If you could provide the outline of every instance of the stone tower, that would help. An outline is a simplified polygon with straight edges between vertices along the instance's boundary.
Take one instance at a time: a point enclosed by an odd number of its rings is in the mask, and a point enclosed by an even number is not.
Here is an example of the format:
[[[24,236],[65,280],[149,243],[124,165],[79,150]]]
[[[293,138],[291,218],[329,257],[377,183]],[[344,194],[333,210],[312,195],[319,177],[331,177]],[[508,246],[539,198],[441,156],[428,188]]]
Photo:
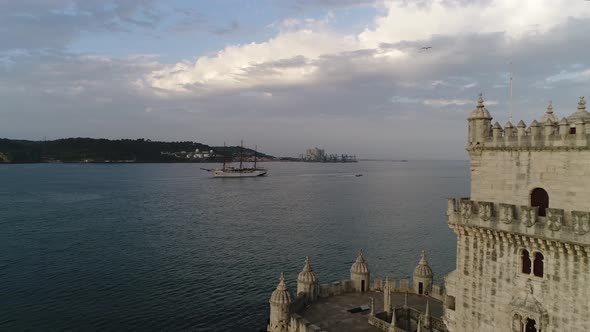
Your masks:
[[[423,250],[421,254],[421,258],[419,262],[414,271],[413,278],[413,286],[415,294],[426,295],[431,294],[432,290],[433,280],[433,274],[432,270],[428,264],[425,251]]]
[[[299,274],[297,280],[297,295],[303,294],[307,302],[316,301],[318,294],[318,281],[316,276],[312,269],[309,256],[305,256],[305,263],[303,269]]]
[[[281,273],[276,290],[272,294],[269,301],[270,305],[270,321],[266,331],[270,332],[288,332],[288,328],[290,319],[290,312],[291,296],[285,284],[284,274]]]
[[[363,254],[362,249],[358,253],[356,260],[351,267],[351,275],[350,279],[352,280],[353,286],[356,292],[364,292],[369,290],[369,281],[370,275],[368,265],[365,260]]]
[[[590,331],[590,263],[590,114],[586,111],[584,97],[580,98],[576,112],[556,123],[551,104],[540,124],[534,119],[528,127],[521,120],[515,129],[509,121],[503,128],[497,122],[491,127],[491,117],[480,96],[476,108],[469,116],[469,137],[467,149],[470,158],[471,198],[449,199],[447,214],[449,227],[457,234],[457,255],[456,270],[445,277],[446,293],[444,315],[445,324],[450,331],[512,331],[517,332]]]

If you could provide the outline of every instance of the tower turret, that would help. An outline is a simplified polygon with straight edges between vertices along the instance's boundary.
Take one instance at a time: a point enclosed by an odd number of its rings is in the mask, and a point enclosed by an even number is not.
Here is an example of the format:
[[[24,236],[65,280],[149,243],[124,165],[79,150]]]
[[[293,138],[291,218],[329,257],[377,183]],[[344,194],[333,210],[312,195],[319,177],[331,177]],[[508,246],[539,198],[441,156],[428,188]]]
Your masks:
[[[491,122],[492,118],[489,112],[485,107],[482,95],[480,94],[476,108],[472,111],[468,119],[469,124],[468,147],[477,145],[478,143],[483,144],[486,138],[491,136]]]
[[[316,276],[312,269],[309,256],[305,256],[305,263],[303,269],[299,274],[297,280],[297,294],[304,294],[307,302],[313,301],[317,299],[318,291],[318,281]]]
[[[541,123],[547,123],[547,120],[549,120],[553,123],[557,123],[559,121],[557,117],[554,115],[552,101],[549,101],[549,103],[547,109],[547,110],[544,115],[540,120]]]
[[[351,275],[350,279],[352,280],[354,288],[356,292],[363,292],[368,291],[369,285],[370,275],[368,265],[365,260],[363,254],[362,250],[359,250],[355,263],[351,267]]]
[[[269,332],[287,332],[290,318],[290,312],[289,312],[291,301],[291,296],[285,284],[284,274],[281,273],[276,290],[272,294],[269,301],[270,305],[270,321],[267,330]]]
[[[579,98],[577,110],[576,112],[571,114],[572,115],[567,116],[567,121],[570,125],[571,130],[570,133],[575,133],[583,136],[586,132],[586,131],[590,131],[590,112],[586,111],[586,102],[583,96]]]
[[[428,264],[425,251],[423,249],[421,256],[421,258],[418,265],[415,269],[413,276],[413,281],[414,291],[418,294],[422,295],[431,293],[433,281],[433,274],[432,270]]]
[[[580,97],[579,100],[577,110],[576,112],[572,114],[567,117],[567,121],[571,124],[576,122],[577,120],[581,119],[585,122],[586,122],[590,121],[590,114],[586,109],[586,102],[584,98],[585,97]]]

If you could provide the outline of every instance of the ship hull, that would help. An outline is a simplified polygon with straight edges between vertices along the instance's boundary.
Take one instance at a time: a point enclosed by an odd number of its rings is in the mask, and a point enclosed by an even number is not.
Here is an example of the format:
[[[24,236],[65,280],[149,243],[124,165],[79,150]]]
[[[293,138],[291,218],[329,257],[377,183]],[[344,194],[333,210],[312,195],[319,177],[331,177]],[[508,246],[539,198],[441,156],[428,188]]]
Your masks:
[[[257,170],[235,171],[230,171],[216,170],[212,171],[213,176],[217,178],[235,178],[254,177],[258,177],[266,175],[267,171],[268,170],[257,169]]]

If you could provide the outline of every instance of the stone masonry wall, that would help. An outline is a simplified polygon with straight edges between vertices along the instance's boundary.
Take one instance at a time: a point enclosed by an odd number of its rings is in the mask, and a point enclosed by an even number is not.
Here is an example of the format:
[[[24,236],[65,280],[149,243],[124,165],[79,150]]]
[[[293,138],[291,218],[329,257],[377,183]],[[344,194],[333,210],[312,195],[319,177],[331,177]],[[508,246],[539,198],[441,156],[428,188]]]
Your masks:
[[[588,317],[590,310],[590,271],[587,252],[577,250],[573,247],[565,248],[558,245],[554,246],[528,237],[504,236],[473,227],[458,227],[451,225],[458,236],[457,270],[448,276],[447,295],[455,297],[455,310],[446,309],[445,318],[450,331],[512,331],[512,315],[517,308],[515,304],[527,297],[527,283],[532,285],[533,291],[531,301],[537,301],[547,313],[548,319],[542,331],[590,331],[590,321]],[[543,278],[521,274],[520,251],[523,247],[531,251],[541,251],[546,259]]]
[[[557,151],[545,150],[538,151],[516,150],[487,150],[471,153],[472,160],[471,167],[471,199],[477,201],[488,201],[496,203],[507,203],[519,205],[530,205],[530,193],[535,187],[540,187],[546,190],[549,196],[549,206],[567,211],[575,210],[584,211],[590,211],[590,151],[573,149],[568,151]]]

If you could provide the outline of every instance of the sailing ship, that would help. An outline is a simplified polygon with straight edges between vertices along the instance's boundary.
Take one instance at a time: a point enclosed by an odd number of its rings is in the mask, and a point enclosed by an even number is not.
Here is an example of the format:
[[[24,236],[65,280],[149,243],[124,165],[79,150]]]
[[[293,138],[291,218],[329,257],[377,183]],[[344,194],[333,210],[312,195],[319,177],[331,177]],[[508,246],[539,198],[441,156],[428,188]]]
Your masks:
[[[254,151],[254,156],[253,167],[243,167],[243,140],[240,146],[240,152],[239,167],[227,166],[226,163],[225,153],[226,147],[224,142],[223,165],[221,169],[202,169],[212,173],[213,177],[224,178],[252,177],[263,176],[267,174],[267,170],[263,168],[257,167],[257,146]]]

